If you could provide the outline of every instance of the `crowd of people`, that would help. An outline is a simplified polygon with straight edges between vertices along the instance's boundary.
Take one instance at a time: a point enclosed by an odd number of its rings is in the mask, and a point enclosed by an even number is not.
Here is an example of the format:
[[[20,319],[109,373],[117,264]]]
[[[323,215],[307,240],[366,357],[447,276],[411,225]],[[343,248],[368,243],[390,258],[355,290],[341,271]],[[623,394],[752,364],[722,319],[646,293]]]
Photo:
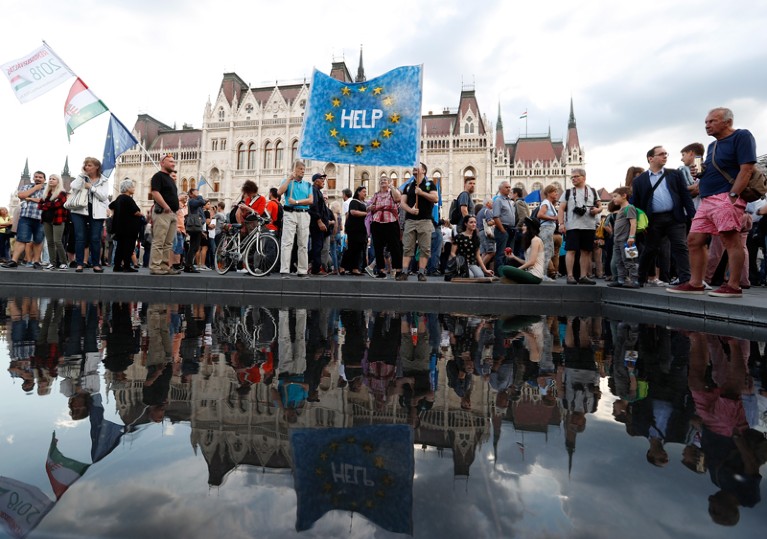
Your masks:
[[[280,273],[283,277],[333,274],[407,280],[413,273],[421,283],[430,275],[447,279],[500,279],[509,283],[537,284],[562,277],[567,284],[593,285],[602,278],[612,287],[662,286],[676,294],[704,294],[728,298],[742,297],[742,289],[765,282],[764,273],[757,265],[758,254],[765,249],[765,197],[747,204],[742,195],[756,164],[755,138],[746,129],[734,129],[732,111],[717,107],[706,116],[706,133],[715,138],[706,153],[701,142],[681,148],[682,167],[666,168],[669,152],[657,145],[646,153],[648,168],[629,167],[625,184],[614,191],[605,213],[598,191],[587,184],[585,168],[573,168],[570,177],[572,186],[562,191],[554,184],[543,187],[539,206],[529,207],[521,188],[513,188],[508,180],[501,181],[496,195],[475,204],[476,178],[468,177],[446,216],[442,214],[441,184],[428,176],[426,163],[416,164],[407,182],[397,187],[383,174],[375,188],[364,185],[343,191],[343,200],[330,203],[324,191],[326,176],[320,172],[305,180],[305,163],[295,160],[290,176],[263,196],[253,180],[244,181],[240,200],[227,212],[223,201],[214,208],[194,187],[187,193],[178,193],[173,154],[164,155],[151,181],[152,209],[144,216],[132,197],[136,185],[129,178],[119,184],[120,195],[112,202],[98,159],[86,158],[80,175],[72,182],[70,194],[64,191],[59,176],[35,172],[33,182],[17,191],[22,202],[12,255],[8,250],[11,222],[5,209],[0,209],[0,248],[5,268],[16,268],[22,259],[35,268],[103,271],[105,264],[120,272],[137,272],[140,249],[144,248],[143,264],[154,275],[196,273],[212,268],[217,241],[227,222],[244,224],[243,234],[257,225],[247,217],[253,214],[266,217],[268,232],[277,235],[281,243]]]

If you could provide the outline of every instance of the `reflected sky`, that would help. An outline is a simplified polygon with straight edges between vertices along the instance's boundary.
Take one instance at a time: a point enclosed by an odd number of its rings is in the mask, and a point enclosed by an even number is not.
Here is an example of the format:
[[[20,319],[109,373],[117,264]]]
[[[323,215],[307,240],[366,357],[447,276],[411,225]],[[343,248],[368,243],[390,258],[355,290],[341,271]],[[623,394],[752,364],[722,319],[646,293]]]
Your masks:
[[[683,537],[753,537],[761,534],[767,521],[759,472],[764,472],[766,417],[764,343],[600,318],[467,315],[133,303],[111,304],[42,298],[3,299],[0,391],[5,405],[0,411],[0,476],[40,490],[51,502],[49,511],[28,537],[331,537],[397,537],[363,516],[344,510],[330,510],[306,532],[295,532],[297,496],[292,475],[291,428],[357,428],[372,424],[410,425],[414,436],[413,531],[416,537]],[[56,499],[46,467],[53,432],[61,455],[91,466]],[[725,527],[711,522],[709,497],[714,496],[720,520],[732,519],[733,504],[741,504],[737,525]],[[0,510],[12,513],[23,506],[0,496]],[[0,537],[12,537],[10,530],[0,528]]]

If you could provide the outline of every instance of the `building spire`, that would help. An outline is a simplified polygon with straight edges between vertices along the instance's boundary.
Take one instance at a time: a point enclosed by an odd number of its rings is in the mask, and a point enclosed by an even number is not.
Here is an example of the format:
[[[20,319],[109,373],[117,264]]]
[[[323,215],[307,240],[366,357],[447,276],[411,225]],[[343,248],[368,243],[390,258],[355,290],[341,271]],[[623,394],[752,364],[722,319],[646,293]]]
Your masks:
[[[23,178],[27,178],[27,180],[30,176],[29,171],[28,161],[28,157],[27,159],[26,157],[25,164],[22,175]]]
[[[498,105],[497,125],[496,128],[498,130],[502,130],[503,128],[501,113],[500,101],[499,100]]]
[[[360,47],[360,53],[359,64],[356,79],[355,77],[355,82],[359,83],[360,82],[365,82],[366,80],[363,63],[363,57],[362,44]]]
[[[576,126],[575,115],[574,117],[573,100],[571,96],[570,105],[570,113],[569,117],[568,128],[575,128]]]
[[[65,161],[64,167],[62,172],[62,176],[70,176],[70,172],[68,162],[68,156],[66,156]]]

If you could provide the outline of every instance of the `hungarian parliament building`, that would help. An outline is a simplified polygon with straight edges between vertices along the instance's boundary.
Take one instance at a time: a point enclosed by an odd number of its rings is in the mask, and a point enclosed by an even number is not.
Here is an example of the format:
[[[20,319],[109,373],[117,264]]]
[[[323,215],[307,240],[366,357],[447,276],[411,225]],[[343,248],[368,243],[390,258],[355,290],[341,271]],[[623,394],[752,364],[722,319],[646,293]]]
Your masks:
[[[129,177],[137,182],[136,200],[145,210],[151,204],[150,181],[163,154],[172,153],[177,161],[179,192],[200,185],[200,177],[208,184],[200,189],[204,197],[213,201],[223,200],[228,207],[238,199],[244,180],[253,179],[264,196],[288,175],[294,160],[298,158],[303,119],[310,90],[308,82],[250,88],[236,73],[225,73],[216,100],[206,102],[200,130],[185,124],[178,130],[146,114],[140,114],[132,130],[147,153],[137,146],[119,157],[114,177],[116,186],[122,178]],[[474,87],[462,87],[458,107],[424,113],[422,120],[420,160],[426,163],[431,178],[441,183],[443,205],[462,192],[464,177],[476,177],[475,201],[480,201],[495,194],[501,181],[508,180],[528,194],[554,182],[562,189],[572,169],[584,165],[584,151],[580,144],[571,100],[566,142],[552,140],[550,132],[542,136],[519,136],[515,142],[506,142],[499,108],[494,128],[480,109]],[[339,198],[343,189],[366,185],[370,192],[378,187],[375,179],[386,173],[396,186],[410,179],[411,168],[356,165],[306,160],[306,177],[318,172],[328,175],[325,190],[331,200]],[[361,53],[357,75],[353,79],[344,61],[332,63],[330,76],[348,83],[366,81]]]

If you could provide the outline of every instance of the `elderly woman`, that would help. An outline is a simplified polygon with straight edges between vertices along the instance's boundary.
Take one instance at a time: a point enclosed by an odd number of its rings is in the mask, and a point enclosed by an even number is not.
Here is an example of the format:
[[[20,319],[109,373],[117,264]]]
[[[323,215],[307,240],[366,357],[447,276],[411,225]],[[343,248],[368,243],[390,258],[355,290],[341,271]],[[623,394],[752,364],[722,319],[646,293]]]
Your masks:
[[[100,264],[101,252],[101,239],[104,223],[107,216],[108,192],[107,178],[102,174],[102,165],[98,159],[91,157],[84,158],[82,173],[71,183],[72,194],[69,196],[76,196],[77,192],[83,189],[87,190],[87,205],[83,207],[71,208],[71,220],[74,226],[75,236],[75,250],[76,272],[82,273],[84,264],[84,251],[87,243],[89,247],[89,259],[95,273],[102,273],[103,269]]]
[[[108,206],[113,212],[112,228],[117,245],[115,253],[113,272],[138,272],[132,267],[131,262],[141,225],[142,212],[134,200],[133,195],[135,191],[135,182],[127,177],[119,184],[120,195]]]
[[[68,212],[63,206],[67,199],[67,194],[63,189],[61,178],[55,174],[50,174],[48,184],[38,204],[41,211],[41,219],[47,244],[50,262],[44,269],[49,270],[57,268],[61,270],[67,270],[67,258],[62,239],[65,224]]]
[[[400,239],[399,222],[399,214],[398,209],[401,197],[399,190],[391,188],[389,178],[383,175],[379,181],[379,190],[373,196],[368,207],[372,215],[371,232],[375,254],[378,278],[386,278],[384,255],[384,249],[388,247],[391,258],[391,265],[394,275],[402,270],[402,247]]]

